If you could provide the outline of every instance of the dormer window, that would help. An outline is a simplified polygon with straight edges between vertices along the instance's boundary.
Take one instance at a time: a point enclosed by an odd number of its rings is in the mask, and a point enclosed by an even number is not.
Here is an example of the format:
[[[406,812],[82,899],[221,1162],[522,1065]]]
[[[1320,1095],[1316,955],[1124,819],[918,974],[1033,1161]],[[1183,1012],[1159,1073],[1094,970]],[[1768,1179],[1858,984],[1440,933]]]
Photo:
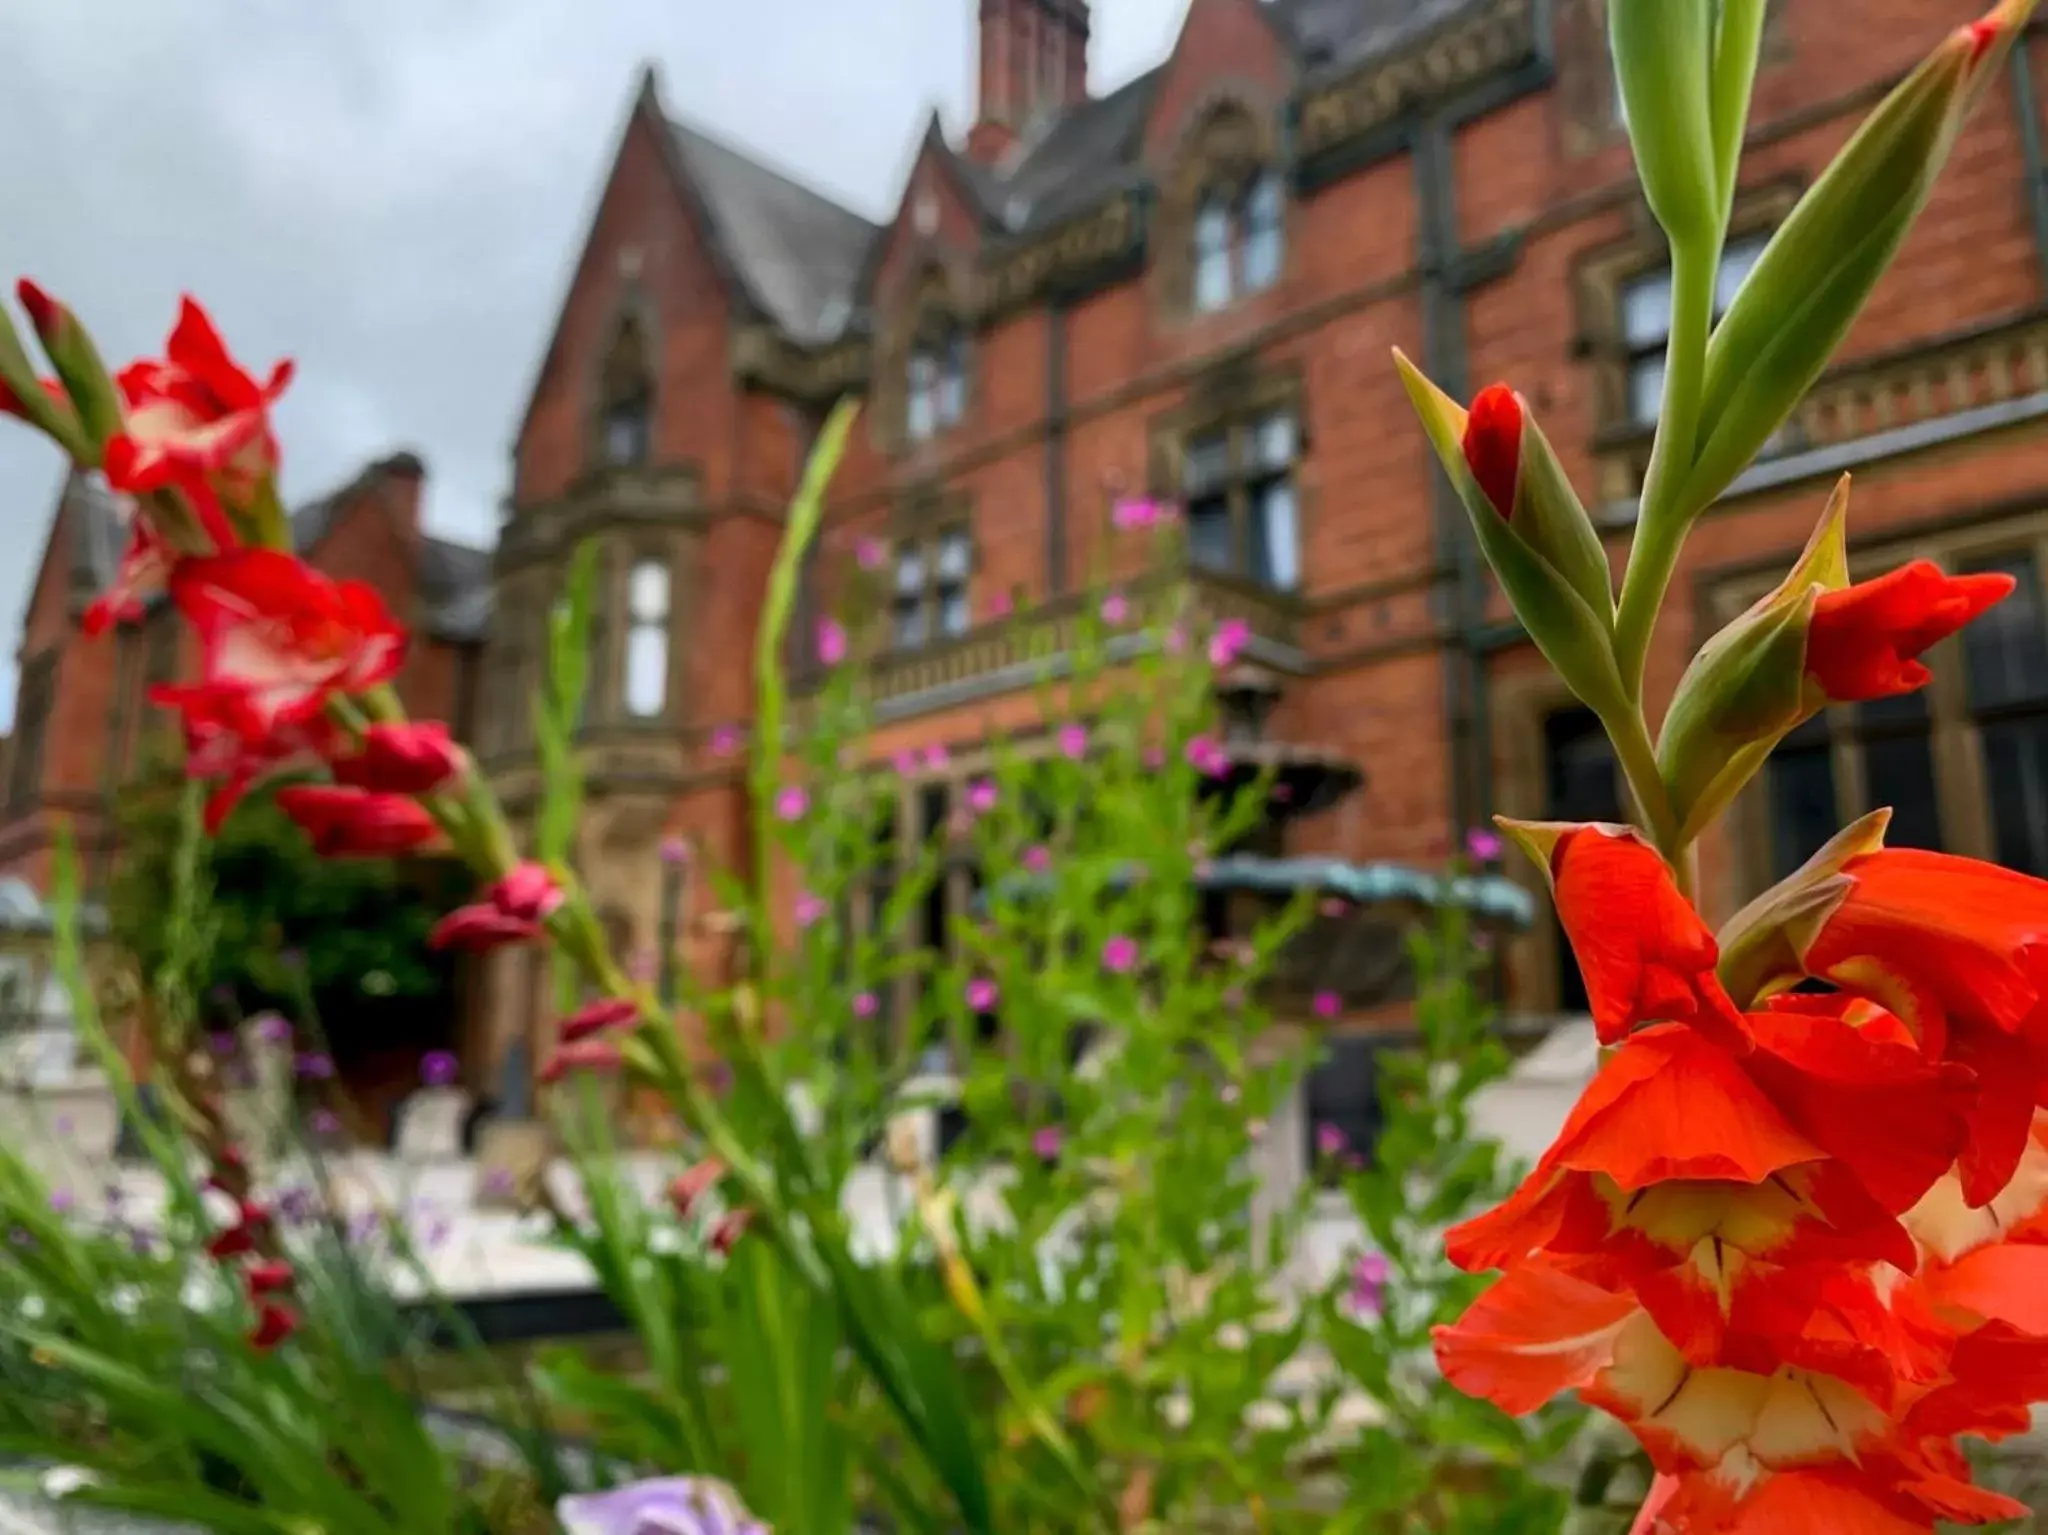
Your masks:
[[[637,317],[629,315],[619,326],[602,371],[595,449],[602,466],[613,469],[645,467],[651,459],[654,396],[653,375],[643,326]]]
[[[909,361],[906,418],[906,432],[912,442],[923,442],[958,424],[964,416],[966,397],[966,337],[957,325],[948,325],[914,344]]]
[[[1195,129],[1181,151],[1167,189],[1163,229],[1167,248],[1186,252],[1169,267],[1167,280],[1180,305],[1197,314],[1215,313],[1251,295],[1271,289],[1279,282],[1284,264],[1286,196],[1273,128],[1264,116],[1236,103],[1222,103]]]
[[[1206,192],[1198,203],[1193,227],[1194,253],[1192,296],[1195,310],[1206,313],[1222,309],[1241,298],[1271,288],[1278,280],[1282,264],[1284,191],[1279,173],[1266,168],[1241,187]]]

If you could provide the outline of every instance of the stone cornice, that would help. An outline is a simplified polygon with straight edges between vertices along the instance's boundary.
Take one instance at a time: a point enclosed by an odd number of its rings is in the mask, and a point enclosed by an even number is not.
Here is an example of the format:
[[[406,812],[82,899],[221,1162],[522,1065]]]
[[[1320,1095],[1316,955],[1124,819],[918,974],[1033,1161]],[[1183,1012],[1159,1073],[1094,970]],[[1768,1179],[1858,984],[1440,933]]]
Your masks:
[[[756,323],[737,328],[732,341],[731,368],[736,381],[804,404],[829,405],[846,394],[863,392],[871,373],[872,341],[864,335],[853,336],[820,348],[806,348],[791,340],[769,323]]]
[[[562,556],[588,534],[617,528],[664,527],[704,518],[708,511],[702,499],[700,476],[694,465],[648,470],[606,470],[584,475],[560,497],[515,508],[500,534],[493,560],[494,573],[501,574]]]
[[[974,276],[971,318],[983,327],[1035,302],[1084,292],[1103,281],[1128,271],[1144,254],[1144,192],[1128,188],[1045,235],[990,252]]]
[[[1378,132],[1405,115],[1415,113],[1535,57],[1540,47],[1536,0],[1497,0],[1485,9],[1445,25],[1398,53],[1373,59],[1348,72],[1309,86],[1297,107],[1296,153],[1305,165],[1337,156],[1354,142]]]

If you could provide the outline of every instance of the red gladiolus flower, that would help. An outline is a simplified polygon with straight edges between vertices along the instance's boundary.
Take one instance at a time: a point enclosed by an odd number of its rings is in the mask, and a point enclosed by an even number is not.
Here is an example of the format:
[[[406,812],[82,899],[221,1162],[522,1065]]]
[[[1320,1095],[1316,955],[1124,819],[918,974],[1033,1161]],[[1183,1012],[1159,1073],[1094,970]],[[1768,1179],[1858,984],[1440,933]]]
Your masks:
[[[250,1295],[257,1298],[290,1288],[296,1278],[292,1264],[281,1259],[249,1264],[243,1271],[244,1282]]]
[[[290,785],[277,791],[276,803],[306,832],[318,854],[329,857],[389,857],[413,851],[436,839],[440,830],[429,811],[409,796],[371,793],[347,787],[326,785]]]
[[[1504,518],[1513,517],[1519,480],[1524,413],[1518,394],[1498,383],[1483,390],[1473,401],[1467,420],[1463,444],[1464,456],[1487,499]]]
[[[111,584],[86,608],[81,620],[82,633],[94,639],[115,623],[138,620],[143,614],[143,597],[163,587],[175,563],[175,556],[148,518],[133,514],[129,541]]]
[[[545,866],[535,861],[525,861],[516,865],[493,885],[490,893],[493,903],[509,915],[531,921],[542,921],[561,906],[566,896],[562,888]]]
[[[438,789],[463,769],[464,753],[453,741],[446,726],[436,722],[370,725],[354,755],[336,758],[329,764],[336,783],[377,792],[422,795]]]
[[[458,908],[438,923],[429,937],[430,946],[479,952],[507,943],[528,941],[538,936],[545,919],[561,906],[565,894],[550,872],[542,865],[528,860],[517,865],[491,887],[485,901]]]
[[[1733,1005],[1714,974],[1720,951],[1701,917],[1679,892],[1665,861],[1631,828],[1593,823],[1565,833],[1551,853],[1556,910],[1582,972],[1600,1041],[1612,1045],[1638,1024],[1662,1021],[1687,1022],[1739,1050],[1748,1044]]]
[[[753,1220],[751,1209],[742,1208],[727,1213],[714,1228],[710,1241],[711,1250],[721,1257],[728,1256]]]
[[[206,1249],[209,1256],[219,1262],[251,1252],[254,1248],[254,1232],[245,1221],[219,1231],[208,1243]]]
[[[292,363],[280,361],[260,384],[232,358],[205,311],[189,297],[184,299],[163,359],[141,361],[122,371],[116,380],[129,409],[124,429],[106,444],[104,468],[115,488],[138,493],[176,486],[190,497],[224,548],[219,507],[245,508],[259,485],[276,472],[278,452],[268,410],[291,380]]]
[[[171,595],[194,627],[201,641],[203,686],[232,697],[244,734],[264,735],[282,724],[302,722],[321,711],[332,694],[357,692],[392,678],[403,662],[406,640],[375,590],[363,582],[330,580],[291,556],[269,549],[247,549],[180,563],[170,579]]]
[[[267,1351],[276,1347],[299,1329],[300,1321],[298,1314],[290,1308],[274,1302],[267,1302],[260,1308],[257,1322],[249,1337],[250,1344],[259,1351]]]
[[[639,1003],[629,999],[603,999],[587,1005],[565,1019],[560,1027],[560,1037],[564,1043],[576,1043],[615,1028],[634,1022],[640,1015]]]
[[[1917,560],[1875,579],[1819,596],[1807,640],[1806,673],[1833,703],[1869,700],[1910,692],[1928,683],[1932,674],[1916,657],[1958,630],[2010,594],[2017,582],[2009,573],[1990,573],[1950,576],[1929,560]]]
[[[554,1083],[572,1071],[614,1072],[623,1064],[619,1046],[609,1041],[587,1038],[577,1041],[564,1043],[557,1047],[542,1065],[538,1078],[545,1083]]]

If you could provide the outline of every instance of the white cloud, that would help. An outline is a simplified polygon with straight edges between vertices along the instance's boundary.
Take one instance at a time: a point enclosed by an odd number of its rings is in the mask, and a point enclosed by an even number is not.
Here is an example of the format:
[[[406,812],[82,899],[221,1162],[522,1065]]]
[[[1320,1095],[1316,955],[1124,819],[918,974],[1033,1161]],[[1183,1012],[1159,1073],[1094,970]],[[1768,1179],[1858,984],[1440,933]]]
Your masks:
[[[429,522],[449,535],[487,540],[504,486],[511,435],[641,60],[661,65],[670,109],[761,152],[878,217],[895,197],[913,136],[934,101],[957,131],[969,115],[975,0],[746,0],[619,0],[594,8],[553,0],[354,0],[342,7],[277,0],[103,0],[94,6],[22,4],[8,7],[8,86],[0,101],[0,278],[33,275],[77,307],[116,362],[160,345],[180,290],[199,294],[246,358],[297,357],[301,378],[282,413],[288,498],[318,495],[382,452],[409,445],[429,462]],[[0,720],[13,714],[12,648],[62,468],[45,445],[0,422],[0,671]],[[1097,0],[1093,65],[1098,83],[1112,85],[1156,61],[1170,44],[1186,0]]]

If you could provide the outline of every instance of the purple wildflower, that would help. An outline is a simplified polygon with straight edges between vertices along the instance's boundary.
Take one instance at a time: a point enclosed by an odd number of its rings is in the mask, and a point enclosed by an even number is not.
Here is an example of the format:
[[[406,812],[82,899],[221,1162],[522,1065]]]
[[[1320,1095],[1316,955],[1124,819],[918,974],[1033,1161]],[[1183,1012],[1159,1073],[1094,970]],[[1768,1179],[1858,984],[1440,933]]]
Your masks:
[[[431,1087],[444,1087],[454,1083],[460,1072],[460,1063],[453,1053],[443,1050],[429,1051],[421,1060],[420,1071],[422,1082]]]
[[[1341,919],[1350,913],[1350,903],[1339,897],[1326,897],[1319,904],[1320,914],[1327,919]]]
[[[208,1048],[215,1057],[224,1058],[232,1055],[236,1047],[236,1038],[231,1032],[217,1031],[208,1035]]]
[[[1040,875],[1050,872],[1052,864],[1052,856],[1049,848],[1042,844],[1034,844],[1025,850],[1021,858],[1022,865],[1030,873]]]
[[[1128,621],[1130,614],[1129,602],[1125,595],[1119,591],[1112,591],[1103,598],[1100,607],[1100,616],[1103,623],[1112,627],[1120,627]]]
[[[977,976],[968,981],[965,988],[965,999],[969,1007],[977,1013],[986,1013],[996,1006],[1000,993],[996,982],[989,977]]]
[[[1226,776],[1230,772],[1231,760],[1228,752],[1215,737],[1205,734],[1191,738],[1184,750],[1186,759],[1202,776],[1214,779]]]
[[[738,727],[729,723],[715,726],[710,734],[709,741],[710,749],[715,756],[724,757],[729,756],[738,750],[741,742],[741,734]]]
[[[987,814],[996,807],[998,796],[997,785],[989,778],[978,778],[970,784],[966,793],[966,807],[975,815]]]
[[[794,918],[800,928],[810,928],[822,920],[829,912],[829,905],[822,897],[807,891],[799,894],[794,906]]]
[[[987,606],[988,616],[993,619],[1001,619],[1010,616],[1014,609],[1014,598],[1010,593],[998,591],[990,596]]]
[[[656,1530],[665,1535],[771,1535],[766,1525],[750,1516],[734,1492],[723,1483],[700,1477],[674,1476],[639,1481],[605,1492],[564,1496],[557,1501],[554,1512],[566,1535],[638,1535]]]
[[[945,770],[950,762],[950,754],[948,748],[942,743],[933,743],[924,750],[924,764],[927,770],[937,772]]]
[[[877,1016],[879,1009],[879,999],[873,991],[863,991],[856,994],[852,1001],[852,1012],[857,1019],[870,1020]]]
[[[1143,497],[1125,497],[1116,501],[1112,508],[1112,524],[1118,531],[1136,531],[1152,527],[1166,519],[1167,514],[1161,503],[1155,499]]]
[[[1326,1157],[1335,1157],[1344,1153],[1349,1147],[1348,1138],[1342,1128],[1329,1122],[1318,1123],[1315,1132],[1315,1144],[1319,1154]]]
[[[1233,664],[1245,649],[1250,639],[1250,626],[1245,620],[1232,618],[1220,624],[1210,638],[1208,652],[1210,663],[1217,668],[1224,668]]]
[[[49,1205],[52,1211],[58,1214],[67,1214],[76,1208],[76,1197],[70,1190],[60,1188],[52,1190],[49,1196]]]
[[[659,856],[662,863],[672,867],[680,867],[688,865],[691,860],[691,850],[689,840],[679,835],[671,835],[663,839],[659,847]]]
[[[1042,1161],[1051,1162],[1058,1158],[1062,1150],[1064,1137],[1061,1127],[1054,1125],[1046,1125],[1035,1130],[1031,1139],[1032,1152]]]
[[[1474,861],[1481,864],[1491,864],[1500,858],[1504,849],[1502,836],[1487,828],[1475,827],[1467,831],[1465,842],[1467,852]]]
[[[267,1044],[278,1045],[288,1043],[292,1036],[291,1024],[276,1012],[264,1012],[252,1021],[256,1038]]]
[[[296,1059],[296,1071],[300,1077],[311,1080],[330,1080],[335,1074],[335,1064],[329,1055],[319,1052],[303,1052]]]
[[[816,652],[818,660],[826,666],[836,666],[845,660],[848,650],[848,636],[843,626],[833,619],[825,618],[818,623],[816,635]]]
[[[1327,1020],[1336,1018],[1341,1010],[1341,1001],[1336,991],[1324,990],[1316,993],[1312,1000],[1312,1008],[1316,1017]]]
[[[899,777],[911,777],[917,773],[919,761],[917,754],[911,749],[905,748],[894,753],[892,760],[893,769]]]
[[[1367,1252],[1359,1255],[1352,1266],[1348,1299],[1352,1310],[1363,1318],[1376,1318],[1383,1312],[1387,1287],[1391,1276],[1391,1265],[1385,1255],[1377,1252]]]
[[[338,1134],[342,1128],[340,1118],[330,1109],[321,1107],[313,1110],[308,1118],[309,1129],[317,1136],[326,1137]]]

